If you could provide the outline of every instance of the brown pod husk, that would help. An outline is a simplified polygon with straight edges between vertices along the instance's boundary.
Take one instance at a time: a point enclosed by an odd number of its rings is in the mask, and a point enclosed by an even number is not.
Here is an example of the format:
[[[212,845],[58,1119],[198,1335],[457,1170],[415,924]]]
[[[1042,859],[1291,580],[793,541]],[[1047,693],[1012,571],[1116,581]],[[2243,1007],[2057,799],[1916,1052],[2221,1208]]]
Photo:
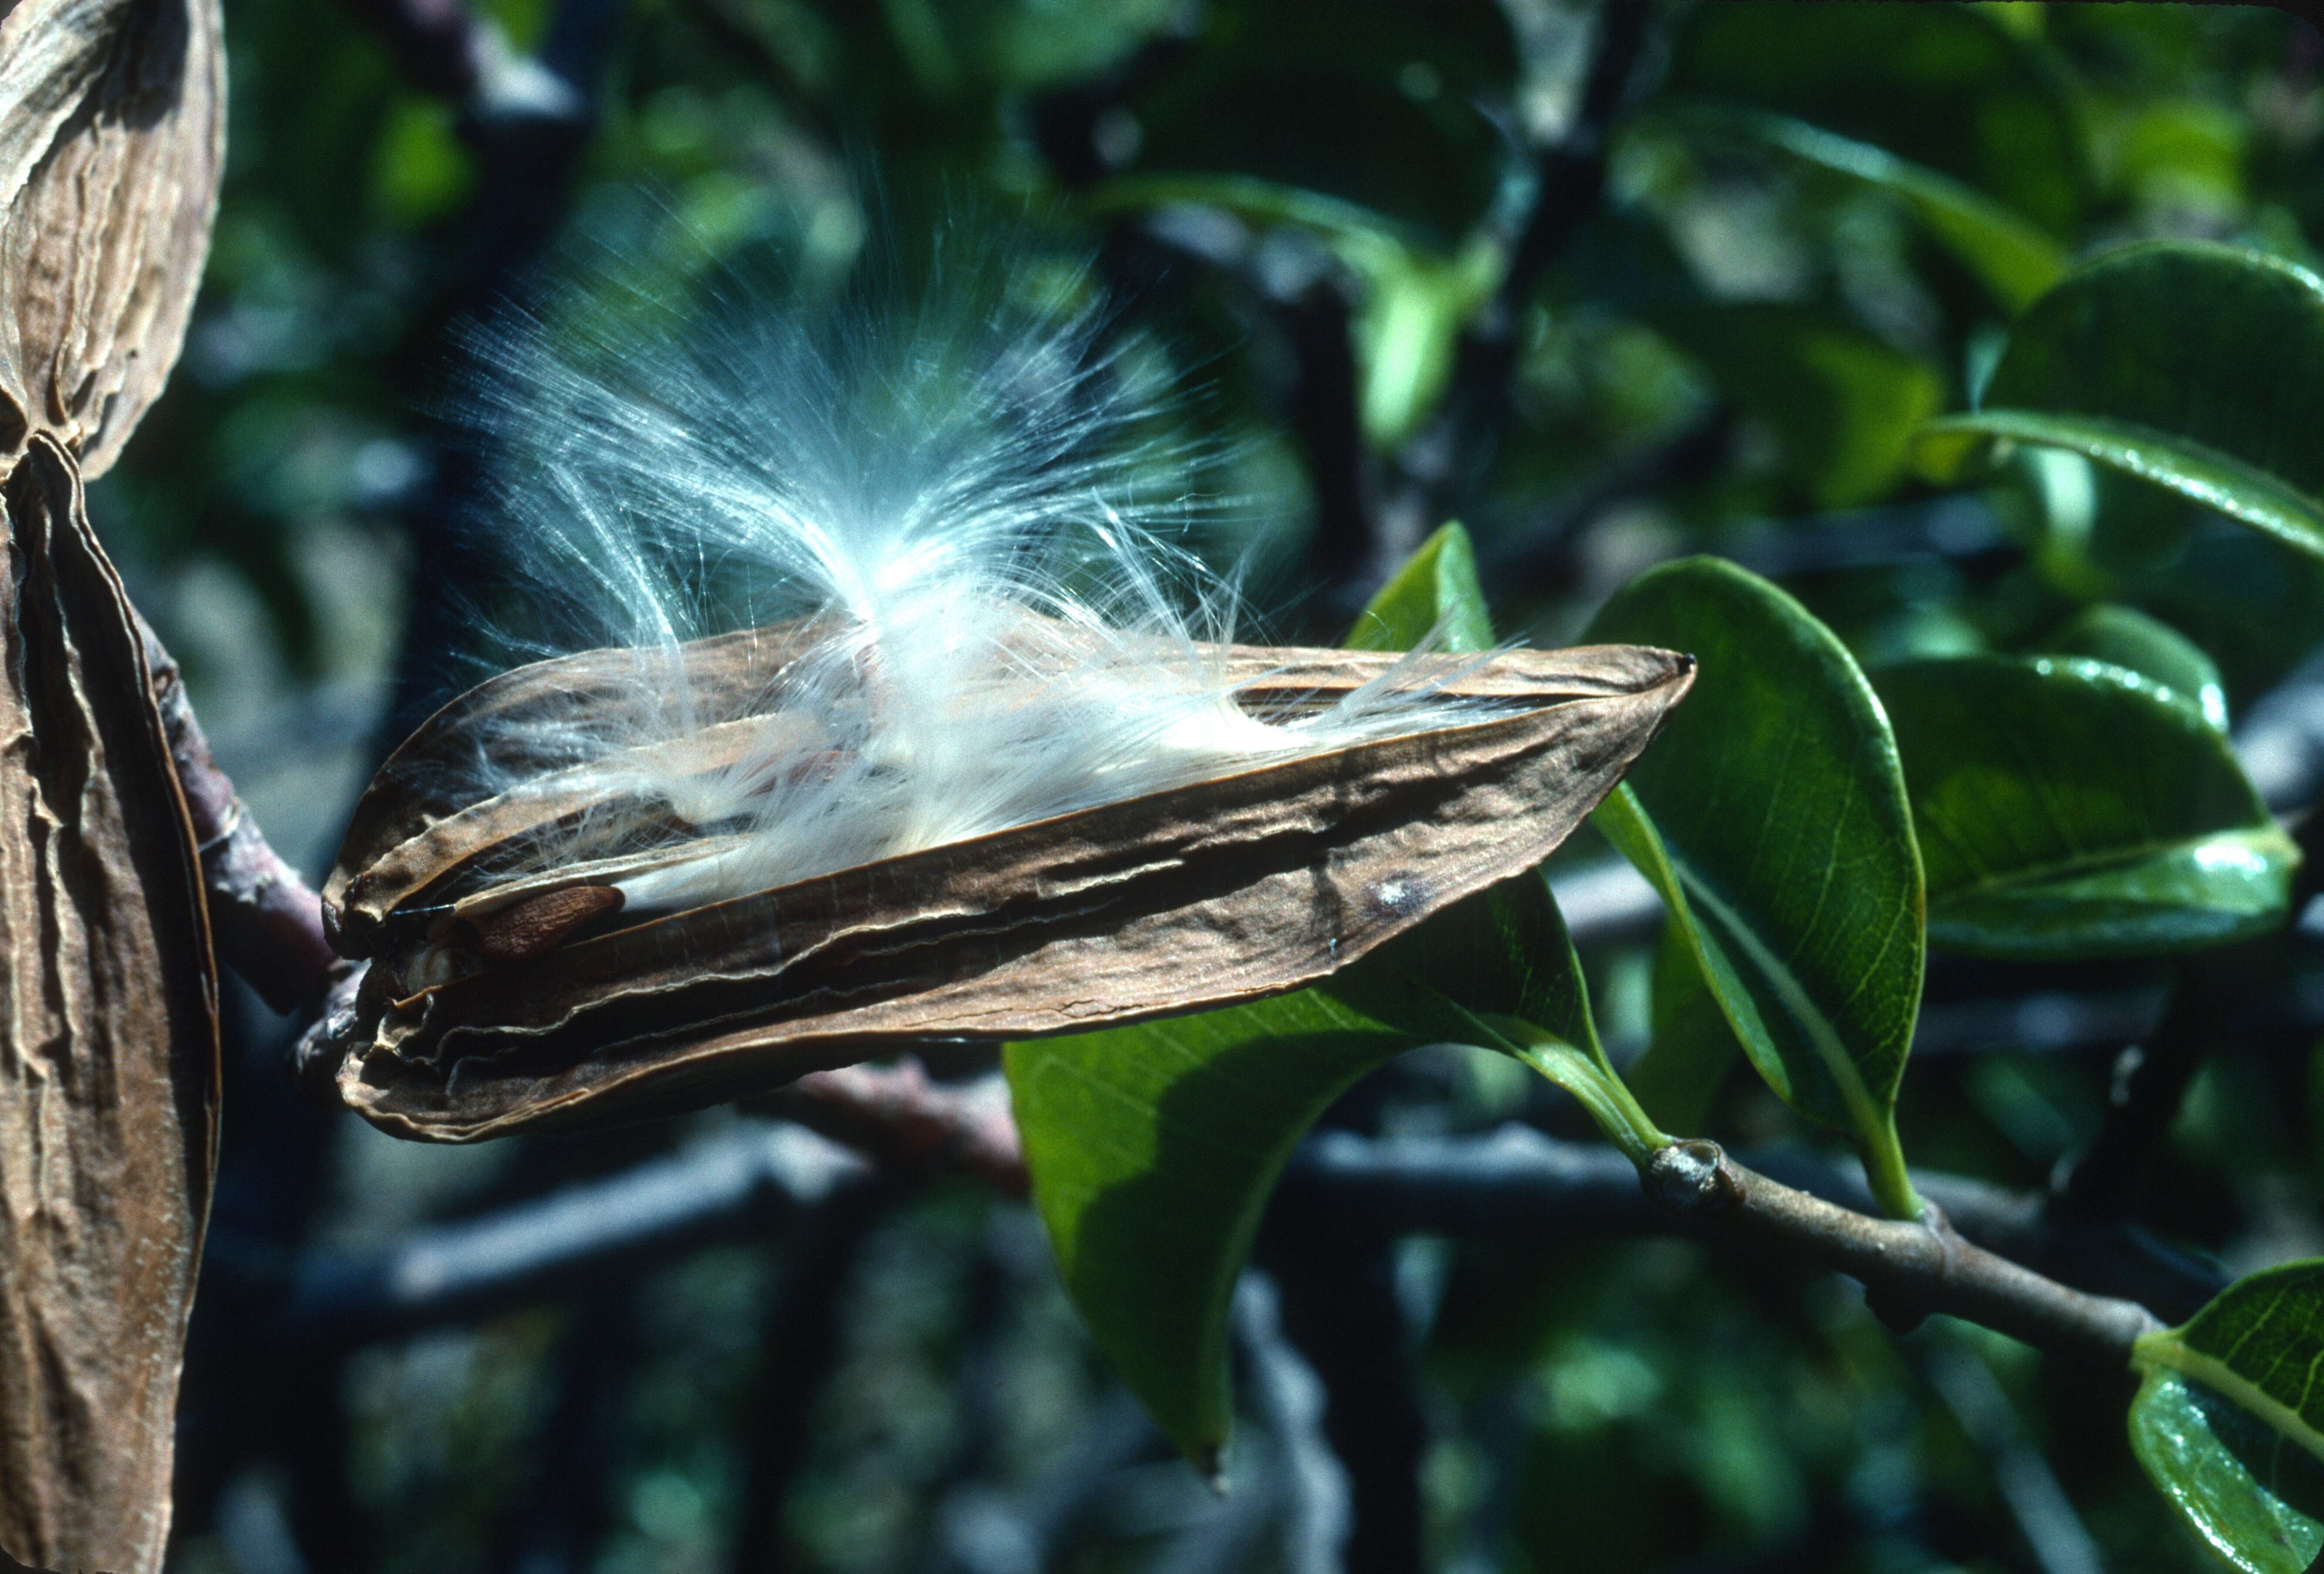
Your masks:
[[[0,678],[0,1550],[33,1567],[142,1574],[161,1568],[170,1517],[175,1391],[214,1169],[218,1069],[214,977],[197,849],[154,701],[139,624],[87,521],[72,458],[47,434],[36,434],[0,492],[6,557]]]
[[[19,0],[0,17],[0,472],[42,430],[78,455],[84,476],[101,474],[161,387],[179,353],[208,246],[223,164],[225,74],[217,0]]]
[[[1078,1031],[1248,999],[1313,983],[1444,907],[1545,859],[1617,782],[1692,683],[1691,658],[1637,647],[1504,653],[1465,668],[1445,691],[1507,702],[1489,717],[1251,769],[689,909],[601,920],[567,943],[477,965],[474,939],[500,916],[530,935],[547,893],[602,884],[609,870],[586,865],[494,884],[494,852],[585,812],[603,784],[586,767],[549,773],[515,791],[464,802],[441,767],[475,756],[509,719],[538,707],[569,715],[635,686],[631,653],[595,651],[506,673],[448,706],[398,750],[360,803],[324,898],[341,950],[372,961],[355,1007],[324,1045],[346,1103],[395,1136],[453,1143],[715,1102],[936,1038],[1000,1040]],[[1387,672],[1396,655],[1237,647],[1223,656],[1252,712],[1324,703]],[[759,695],[800,640],[796,627],[756,631],[691,646],[686,669],[697,689]],[[469,940],[462,970],[437,971],[447,944]],[[713,757],[722,747],[715,726],[693,741]]]

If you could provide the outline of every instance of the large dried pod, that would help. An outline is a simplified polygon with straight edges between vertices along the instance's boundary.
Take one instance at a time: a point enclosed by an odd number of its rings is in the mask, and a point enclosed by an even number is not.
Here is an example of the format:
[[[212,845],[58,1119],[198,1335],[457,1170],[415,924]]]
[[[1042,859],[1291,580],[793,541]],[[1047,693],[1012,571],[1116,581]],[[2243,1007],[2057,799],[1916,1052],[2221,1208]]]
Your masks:
[[[594,651],[505,673],[448,706],[397,751],[360,803],[325,898],[338,944],[371,962],[363,990],[327,1043],[344,1101],[397,1136],[454,1142],[714,1102],[935,1038],[1005,1039],[1067,1032],[1234,1002],[1314,982],[1445,906],[1545,858],[1615,784],[1692,681],[1687,658],[1628,646],[1501,654],[1440,673],[1429,723],[1246,768],[714,900],[637,912],[623,897],[674,868],[725,858],[720,832],[669,813],[669,757],[708,774],[796,720],[768,702],[816,628],[804,622],[700,641],[685,649],[687,696],[705,724],[655,744],[662,798],[639,796],[617,758],[553,768],[491,795],[460,791],[453,765],[543,730],[540,721],[636,704],[638,653]],[[1268,720],[1314,713],[1396,677],[1401,658],[1331,650],[1229,647],[1205,653],[1243,711]],[[790,758],[820,758],[804,739]]]
[[[0,490],[6,559],[0,618],[0,1551],[37,1568],[140,1574],[161,1568],[170,1516],[175,1393],[213,1174],[218,1069],[214,977],[197,849],[174,776],[136,619],[88,524],[72,457],[51,437],[37,433]]]
[[[223,166],[224,63],[218,0],[17,0],[0,14],[0,471],[23,451],[32,433],[47,431],[78,456],[84,475],[95,476],[108,467],[176,361],[207,253]]]

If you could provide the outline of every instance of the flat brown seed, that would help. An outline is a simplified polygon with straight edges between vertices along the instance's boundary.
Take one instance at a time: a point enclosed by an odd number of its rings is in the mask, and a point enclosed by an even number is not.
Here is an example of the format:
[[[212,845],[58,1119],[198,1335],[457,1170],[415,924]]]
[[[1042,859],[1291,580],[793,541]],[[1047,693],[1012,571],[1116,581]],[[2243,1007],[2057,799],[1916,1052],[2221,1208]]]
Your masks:
[[[521,961],[552,950],[580,926],[595,917],[620,910],[625,900],[622,891],[610,886],[580,885],[546,892],[509,907],[479,925],[478,951],[487,962],[499,962]]]

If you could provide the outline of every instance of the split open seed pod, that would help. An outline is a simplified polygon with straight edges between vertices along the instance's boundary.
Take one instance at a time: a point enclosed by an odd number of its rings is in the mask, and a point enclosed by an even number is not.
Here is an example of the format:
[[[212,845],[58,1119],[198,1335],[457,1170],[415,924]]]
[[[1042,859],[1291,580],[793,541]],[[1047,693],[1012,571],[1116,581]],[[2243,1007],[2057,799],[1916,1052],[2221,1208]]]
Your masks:
[[[723,856],[716,832],[688,824],[664,802],[624,801],[636,775],[615,758],[551,768],[488,796],[461,792],[459,765],[514,738],[559,735],[539,722],[637,704],[637,653],[600,650],[525,667],[491,680],[439,712],[395,753],[362,799],[324,896],[336,944],[371,963],[361,992],[323,1044],[345,1102],[395,1136],[455,1142],[706,1104],[772,1088],[805,1073],[944,1039],[1001,1040],[1078,1031],[1242,1001],[1318,980],[1446,906],[1545,859],[1617,782],[1692,683],[1691,658],[1646,648],[1508,652],[1452,668],[1436,680],[1446,695],[1477,704],[1452,723],[1271,762],[696,906],[643,913],[621,897],[653,872]],[[794,623],[696,642],[684,649],[689,704],[711,722],[644,747],[708,773],[798,719],[764,704],[812,626]],[[1327,706],[1411,658],[1338,650],[1213,647],[1245,713],[1277,721]]]

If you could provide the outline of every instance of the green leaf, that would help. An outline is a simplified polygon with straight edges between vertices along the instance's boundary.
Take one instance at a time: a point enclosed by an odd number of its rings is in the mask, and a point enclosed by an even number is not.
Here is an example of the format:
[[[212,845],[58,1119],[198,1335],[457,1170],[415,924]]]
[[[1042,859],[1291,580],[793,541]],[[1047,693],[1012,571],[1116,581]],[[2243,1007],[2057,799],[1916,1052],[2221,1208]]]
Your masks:
[[[2276,928],[2285,918],[2297,851],[2260,803],[2224,739],[2195,709],[2136,673],[2089,659],[1971,658],[1902,664],[1877,675],[1903,759],[1927,876],[1930,939],[1950,949],[2024,961],[2157,953],[2213,945]]]
[[[1597,1033],[1578,956],[1544,873],[1536,870],[1487,889],[1384,946],[1374,956],[1323,986],[1345,1004],[1411,1034],[1416,1042],[1462,1042],[1508,1053],[1574,1095],[1610,1140],[1638,1161],[1670,1140],[1639,1108],[1611,1065]]]
[[[1320,1113],[1360,1077],[1404,1050],[1431,1042],[1471,1043],[1511,1054],[1573,1092],[1634,1157],[1665,1142],[1605,1066],[1573,950],[1543,877],[1535,870],[1454,906],[1317,989],[1215,1012],[1076,1036],[1010,1044],[1003,1054],[1036,1204],[1046,1222],[1065,1288],[1095,1339],[1175,1444],[1208,1468],[1226,1438],[1231,1410],[1226,1360],[1228,1306],[1268,1196],[1293,1147]]]
[[[1408,226],[1358,203],[1253,176],[1222,173],[1152,173],[1115,177],[1099,183],[1082,198],[1082,206],[1093,215],[1102,216],[1181,205],[1215,207],[1258,225],[1285,225],[1304,228],[1330,244],[1345,262],[1365,276],[1396,266],[1422,245]]]
[[[2036,302],[2014,331],[1975,413],[1941,419],[1925,427],[1916,452],[1924,470],[1939,477],[1957,475],[1981,449],[1998,440],[2061,446],[2178,492],[2311,554],[2324,556],[2324,450],[2313,439],[2324,424],[2324,282],[2305,269],[2255,253],[2193,243],[2160,243],[2123,248],[2077,272]]]
[[[1873,690],[1837,638],[1786,594],[1731,563],[1696,557],[1652,570],[1616,595],[1590,625],[1588,639],[1657,644],[1692,653],[1702,664],[1694,695],[1599,812],[1597,823],[1659,890],[1688,937],[1704,977],[1755,1067],[1793,1108],[1855,1138],[1881,1204],[1907,1217],[1918,1210],[1895,1135],[1893,1108],[1917,1012],[1924,956],[1923,879],[1895,743]]]
[[[1388,449],[1410,436],[1434,410],[1451,382],[1461,335],[1497,283],[1502,264],[1499,249],[1489,244],[1471,247],[1451,259],[1408,250],[1391,264],[1372,271],[1353,326],[1360,379],[1358,401],[1360,423],[1367,440],[1378,448]]]
[[[1175,1444],[1203,1468],[1213,1470],[1231,1418],[1227,1358],[1227,1309],[1268,1194],[1292,1149],[1316,1117],[1360,1076],[1419,1041],[1314,990],[1241,1007],[1077,1036],[1009,1045],[1003,1057],[1033,1190],[1066,1290],[1096,1340]]]
[[[1667,1140],[1630,1096],[1599,1040],[1578,956],[1545,876],[1537,870],[1492,888],[1405,935],[1326,987],[1379,1019],[1409,1030],[1423,1039],[1464,1042],[1507,1052],[1576,1096],[1608,1136],[1636,1157]],[[1419,548],[1360,617],[1348,642],[1351,648],[1410,649],[1435,631],[1445,649],[1471,653],[1489,649],[1493,634],[1467,532],[1457,522],[1445,525]]]
[[[1855,326],[1814,308],[1766,302],[1731,302],[1651,310],[1643,314],[1653,327],[1698,361],[1737,404],[1767,426],[1813,506],[1831,510],[1868,502],[1886,493],[1904,472],[1915,432],[1942,406],[1942,377],[1933,365],[1892,348]]]
[[[1978,278],[1998,304],[2015,315],[2062,277],[2070,261],[2065,248],[2041,229],[1961,180],[1895,155],[1874,144],[1835,133],[1793,117],[1726,105],[1687,106],[1672,116],[1677,125],[1723,140],[1748,138],[1810,164],[1863,182],[1901,199],[1941,244]]]
[[[1717,1093],[1743,1049],[1703,977],[1685,933],[1676,923],[1666,923],[1653,962],[1649,1047],[1628,1069],[1624,1079],[1644,1110],[1660,1128],[1679,1134],[1702,1133]]]
[[[2158,1487],[2204,1540],[2231,1565],[2255,1574],[2300,1574],[2324,1549],[2324,1259],[2310,1259],[2254,1274],[2227,1287],[2183,1327],[2140,1338],[2133,1358],[2146,1377],[2131,1410],[2130,1433],[2134,1450]]]
[[[2130,1406],[2128,1423],[2132,1450],[2159,1490],[2209,1547],[2231,1566],[2252,1574],[2305,1574],[2324,1547],[2324,1466],[2304,1450],[2287,1447],[2281,1433],[2218,1394],[2166,1368],[2148,1374]]]
[[[1684,22],[1668,79],[1671,91],[1750,103],[1871,144],[1963,182],[2056,235],[2075,234],[2090,195],[2090,161],[2078,84],[2054,51],[2001,23],[2001,13],[1956,5],[1818,5],[1744,3],[1699,6]]]
[[[1494,637],[1470,538],[1462,525],[1452,521],[1437,529],[1374,597],[1356,622],[1346,642],[1347,649],[1380,650],[1410,649],[1441,629],[1438,648],[1454,653],[1478,653],[1493,648]]]
[[[2218,667],[2202,649],[2172,627],[2144,613],[2117,604],[2089,607],[2068,623],[2036,642],[2035,650],[2087,658],[2140,673],[2193,705],[2209,726],[2224,734],[2229,727],[2227,702]]]

